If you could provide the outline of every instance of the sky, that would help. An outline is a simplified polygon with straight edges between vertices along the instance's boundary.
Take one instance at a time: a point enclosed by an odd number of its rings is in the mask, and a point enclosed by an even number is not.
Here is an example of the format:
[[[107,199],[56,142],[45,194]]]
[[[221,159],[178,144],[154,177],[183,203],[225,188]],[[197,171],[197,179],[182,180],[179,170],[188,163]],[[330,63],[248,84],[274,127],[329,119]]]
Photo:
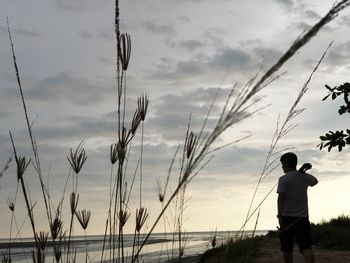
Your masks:
[[[33,159],[14,71],[6,23],[6,15],[10,22],[24,94],[38,147],[44,176],[54,204],[61,198],[70,166],[66,157],[83,139],[88,158],[79,176],[79,209],[89,209],[92,213],[88,234],[103,234],[107,211],[110,173],[109,146],[116,141],[116,110],[114,1],[72,0],[0,0],[0,168],[4,167],[12,152],[9,134],[11,129],[19,153]],[[144,128],[143,170],[144,180],[143,197],[150,214],[145,229],[149,229],[161,207],[156,195],[154,184],[159,179],[164,182],[176,147],[183,144],[190,113],[193,129],[199,131],[216,92],[220,90],[208,128],[214,123],[231,87],[236,82],[240,88],[263,66],[263,73],[285,52],[295,39],[317,22],[332,6],[327,0],[219,0],[215,1],[201,0],[120,0],[121,30],[130,34],[132,43],[131,59],[127,73],[127,115],[131,119],[138,95],[148,94],[150,102]],[[248,135],[250,137],[214,153],[211,161],[186,188],[186,204],[184,229],[188,231],[236,230],[241,227],[265,160],[278,119],[284,120],[300,90],[327,46],[334,41],[326,56],[309,85],[309,89],[302,99],[298,107],[306,109],[291,122],[299,125],[279,141],[276,151],[292,147],[299,158],[299,163],[312,162],[313,168],[310,172],[319,179],[319,184],[309,190],[310,221],[316,222],[349,213],[350,157],[348,150],[327,152],[318,150],[319,136],[331,130],[348,128],[349,117],[337,115],[338,102],[322,101],[327,92],[323,85],[335,86],[349,81],[350,43],[349,35],[350,9],[344,11],[294,56],[280,71],[286,73],[259,93],[261,100],[253,108],[264,108],[247,119],[227,130],[215,144],[216,148]],[[0,177],[0,237],[8,237],[11,215],[7,202],[8,198],[14,198],[17,184],[15,162]],[[34,214],[40,230],[48,230],[43,207],[38,177],[30,164],[25,176],[35,208]],[[278,223],[276,217],[276,194],[274,189],[261,206],[258,229],[275,229]],[[279,167],[261,182],[253,207],[255,207],[277,182],[283,171]],[[18,224],[25,222],[21,234],[31,236],[23,202],[23,195],[19,191],[15,212]],[[140,132],[133,145],[128,174],[130,183],[140,152]],[[132,232],[135,210],[137,206],[138,178],[136,178],[130,204],[132,216],[126,227],[127,232]],[[174,189],[178,174],[178,157],[170,180],[169,191]],[[67,215],[69,208],[67,199],[63,209]],[[253,228],[256,216],[247,227]],[[155,231],[164,231],[161,224]],[[76,234],[82,233],[76,226]]]

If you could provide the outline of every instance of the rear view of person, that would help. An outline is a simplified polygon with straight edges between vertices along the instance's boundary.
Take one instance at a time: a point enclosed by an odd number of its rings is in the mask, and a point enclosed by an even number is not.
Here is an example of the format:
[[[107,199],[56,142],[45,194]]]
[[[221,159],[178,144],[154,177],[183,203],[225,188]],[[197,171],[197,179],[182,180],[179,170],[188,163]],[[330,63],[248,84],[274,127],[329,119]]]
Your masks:
[[[307,191],[308,187],[316,185],[318,181],[315,177],[305,172],[312,167],[310,163],[304,163],[297,171],[297,157],[293,152],[289,152],[282,155],[280,159],[283,171],[285,174],[279,178],[277,190],[278,196],[278,212],[277,216],[279,220],[280,228],[281,232],[280,233],[281,251],[283,251],[284,263],[293,263],[293,254],[294,239],[296,239],[298,243],[300,252],[303,256],[306,263],[311,263],[315,262],[314,255],[312,249],[312,238],[310,230],[310,226],[308,210],[308,204]]]

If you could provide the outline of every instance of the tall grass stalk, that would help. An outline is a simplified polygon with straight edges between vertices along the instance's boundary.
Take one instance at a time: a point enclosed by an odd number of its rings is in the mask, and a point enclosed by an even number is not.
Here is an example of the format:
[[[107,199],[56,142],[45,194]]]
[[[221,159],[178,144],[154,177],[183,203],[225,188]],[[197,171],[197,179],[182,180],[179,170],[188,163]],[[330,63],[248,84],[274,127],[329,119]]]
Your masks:
[[[246,218],[240,230],[241,232],[240,238],[242,238],[244,229],[246,225],[251,218],[255,212],[259,210],[262,204],[271,193],[277,184],[272,187],[262,200],[251,213],[252,206],[256,196],[259,187],[263,179],[267,176],[278,167],[279,167],[279,163],[275,164],[279,157],[273,157],[282,152],[275,150],[280,140],[298,125],[289,123],[301,113],[305,110],[302,107],[301,109],[297,108],[302,98],[308,90],[308,85],[324,58],[332,44],[332,41],[327,48],[326,48],[321,57],[309,76],[307,80],[304,84],[299,92],[297,97],[290,109],[286,117],[281,126],[279,125],[280,118],[279,116],[277,122],[276,129],[273,135],[270,146],[267,153],[264,165],[260,174],[259,179],[253,193],[249,206]]]
[[[32,130],[32,125],[29,120],[27,108],[23,92],[21,80],[18,68],[17,63],[12,36],[9,23],[8,16],[7,19],[7,24],[8,34],[10,42],[14,66],[16,77],[17,82],[20,94],[22,104],[26,121],[28,133],[29,135],[33,153],[35,162],[33,165],[38,175],[45,207],[47,219],[48,219],[49,227],[52,223],[52,219],[51,212],[49,209],[48,201],[49,196],[46,190],[45,183],[44,185],[42,174],[39,156],[37,145]]]

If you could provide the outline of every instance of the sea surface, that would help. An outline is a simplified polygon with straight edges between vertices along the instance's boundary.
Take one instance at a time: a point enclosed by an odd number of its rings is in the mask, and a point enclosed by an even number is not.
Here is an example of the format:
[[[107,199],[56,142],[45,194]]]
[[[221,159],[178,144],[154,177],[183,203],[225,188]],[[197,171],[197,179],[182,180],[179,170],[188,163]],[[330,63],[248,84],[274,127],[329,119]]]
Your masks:
[[[151,235],[148,242],[142,250],[141,258],[141,262],[149,263],[164,262],[168,262],[172,259],[178,258],[179,249],[178,248],[179,241],[178,234],[174,233],[156,233]],[[104,236],[87,236],[86,241],[84,236],[76,236],[71,243],[70,251],[76,254],[76,263],[93,262],[101,262],[102,252],[103,251],[103,262],[108,262],[112,254],[112,250],[110,250],[110,242],[108,242],[109,236],[105,244],[105,248],[103,249]],[[229,238],[238,238],[238,231],[220,231],[216,232],[187,232],[181,239],[186,240],[186,244],[183,257],[193,257],[198,256],[210,248],[214,235],[216,235],[216,244],[219,245]],[[18,263],[32,262],[32,252],[36,249],[32,238],[27,238],[17,239],[12,239],[11,246],[11,256],[12,262],[20,262]],[[124,235],[124,240],[125,256],[131,255],[134,239],[134,235]],[[1,258],[8,255],[9,239],[0,238],[0,254]],[[54,262],[53,258],[54,256],[53,248],[48,242],[46,250],[46,262]],[[256,231],[255,235],[264,235],[269,231]],[[252,231],[246,231],[244,234],[248,236],[252,235]],[[62,257],[66,257],[66,250],[62,250]],[[141,235],[140,240],[145,236]],[[88,255],[88,259],[86,261],[86,255]]]

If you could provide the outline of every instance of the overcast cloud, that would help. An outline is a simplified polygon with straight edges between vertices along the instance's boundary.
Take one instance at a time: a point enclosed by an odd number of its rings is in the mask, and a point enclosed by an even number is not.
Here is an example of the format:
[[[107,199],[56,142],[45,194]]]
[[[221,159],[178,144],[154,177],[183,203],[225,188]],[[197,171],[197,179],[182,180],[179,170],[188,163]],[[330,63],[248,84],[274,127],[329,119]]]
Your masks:
[[[240,89],[262,67],[263,73],[281,56],[293,41],[325,14],[332,5],[327,1],[278,0],[264,1],[236,1],[180,0],[128,0],[120,2],[122,32],[130,33],[132,41],[131,61],[126,75],[128,104],[126,115],[128,128],[137,104],[137,97],[144,93],[149,94],[150,102],[144,128],[144,151],[145,197],[151,206],[155,206],[154,182],[159,178],[164,181],[177,146],[182,144],[191,114],[191,129],[199,132],[216,92],[220,90],[208,120],[205,132],[214,126],[233,84],[237,82]],[[25,98],[42,159],[45,177],[50,174],[50,189],[55,197],[60,198],[69,167],[65,156],[84,139],[88,157],[81,181],[82,194],[82,204],[91,205],[96,214],[96,226],[103,225],[106,205],[105,193],[109,188],[109,148],[117,136],[115,69],[114,5],[109,0],[38,0],[33,4],[26,1],[0,0],[0,57],[0,170],[12,153],[8,130],[13,132],[19,152],[31,156],[27,132],[14,72],[5,16],[9,16]],[[248,134],[252,137],[213,153],[214,159],[206,166],[189,187],[188,230],[213,230],[210,212],[215,209],[216,219],[223,223],[217,230],[236,229],[240,227],[250,198],[263,165],[279,114],[283,119],[321,54],[332,40],[333,45],[309,86],[309,90],[299,105],[307,110],[295,120],[299,126],[280,142],[278,149],[294,147],[302,162],[311,161],[314,165],[313,173],[320,178],[319,191],[316,187],[311,193],[312,221],[328,218],[349,211],[349,207],[333,205],[327,212],[316,203],[328,202],[326,185],[350,185],[349,152],[329,153],[317,150],[318,136],[330,129],[347,128],[348,117],[338,118],[336,105],[320,101],[326,92],[324,84],[337,85],[349,80],[350,39],[347,37],[350,23],[349,10],[345,10],[340,16],[323,30],[280,71],[286,73],[260,93],[261,102],[254,105],[254,109],[269,105],[257,114],[225,132],[214,146],[222,146]],[[14,162],[0,179],[0,209],[7,212],[6,199],[14,193],[16,185]],[[275,195],[267,200],[258,229],[275,229]],[[137,133],[131,152],[128,180],[130,181],[140,155],[141,129]],[[262,197],[276,182],[282,171],[278,169],[264,180],[258,198]],[[32,200],[40,199],[35,172],[32,166],[25,177],[33,191]],[[0,216],[0,237],[8,236],[9,213]],[[179,156],[176,156],[171,182],[173,188],[179,172]],[[332,195],[332,200],[343,200],[349,190],[342,188]],[[100,234],[103,230],[97,226],[90,234]]]

